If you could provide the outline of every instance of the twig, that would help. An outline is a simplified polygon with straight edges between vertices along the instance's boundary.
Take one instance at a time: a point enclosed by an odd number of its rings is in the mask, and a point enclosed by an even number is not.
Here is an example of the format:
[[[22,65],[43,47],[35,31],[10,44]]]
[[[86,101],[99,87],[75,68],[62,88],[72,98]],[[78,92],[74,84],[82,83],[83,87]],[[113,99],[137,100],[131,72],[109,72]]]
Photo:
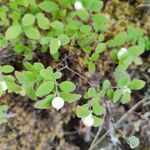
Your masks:
[[[68,66],[63,66],[65,67],[61,67],[60,69],[57,69],[57,71],[61,71],[68,68],[66,67]]]
[[[67,62],[68,61],[64,60],[66,69],[72,72],[77,75],[84,80],[91,86],[93,86],[98,87],[99,85],[94,84],[89,81],[83,76],[69,67]]]
[[[72,72],[77,75],[84,80],[91,86],[93,86],[98,87],[99,85],[94,84],[89,81],[84,77],[80,74],[69,67],[67,61],[65,57],[59,64],[59,65],[57,65],[54,69],[58,70],[56,71],[61,71],[65,69],[66,69]],[[65,62],[65,66],[60,68],[61,69],[56,69],[58,66],[63,63],[64,62]]]
[[[142,4],[138,6],[137,7],[137,8],[146,7],[150,7],[150,4]]]
[[[145,102],[150,99],[150,97],[146,97],[144,98],[136,104],[125,114],[115,123],[115,127],[118,128],[121,122],[122,122],[127,118],[130,113],[131,113],[137,108]],[[109,133],[110,133],[111,129],[109,129],[96,143],[88,150],[94,150],[97,146],[98,145],[106,138]]]
[[[101,132],[103,127],[103,125],[99,126],[99,127],[95,137],[90,146],[89,150],[93,150],[90,148],[92,148],[95,143],[96,143]]]
[[[94,139],[91,144],[89,150],[91,150],[91,149],[93,146],[97,141],[100,135],[103,128],[103,125],[100,125],[98,129]],[[105,113],[105,116],[104,114],[103,119],[106,117],[107,113]]]
[[[77,72],[68,67],[67,66],[67,70],[71,71],[72,72],[77,75],[84,80],[91,86],[94,86],[94,84],[93,84],[87,80],[87,79]]]

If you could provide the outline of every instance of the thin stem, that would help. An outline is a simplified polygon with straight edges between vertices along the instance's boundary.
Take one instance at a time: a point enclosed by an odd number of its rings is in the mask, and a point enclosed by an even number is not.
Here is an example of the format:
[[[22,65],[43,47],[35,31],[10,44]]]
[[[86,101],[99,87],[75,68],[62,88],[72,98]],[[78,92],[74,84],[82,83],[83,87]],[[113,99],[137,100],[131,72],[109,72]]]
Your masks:
[[[89,81],[83,76],[69,67],[67,62],[68,61],[64,60],[65,61],[66,69],[72,72],[77,75],[84,80],[91,86],[93,86],[98,87],[99,85],[94,84]]]
[[[103,125],[100,125],[98,129],[94,139],[91,144],[89,150],[91,150],[91,149],[93,146],[97,141],[100,135],[103,128]],[[103,117],[103,121],[104,119],[107,114],[106,112],[104,116]]]
[[[120,123],[124,121],[128,116],[130,114],[141,105],[145,103],[146,101],[150,99],[150,97],[146,97],[144,98],[136,104],[125,114],[113,125],[117,128],[116,129],[119,127]],[[96,143],[88,150],[93,150],[106,138],[109,133],[110,133],[111,129],[109,129]]]
[[[61,68],[56,71],[61,71],[67,69],[67,66],[65,66]]]
[[[58,86],[57,88],[58,84],[56,80],[54,81],[55,85],[55,90],[56,96],[59,96]]]
[[[91,150],[91,149],[98,139],[99,136],[102,130],[103,126],[102,124],[101,126],[99,126],[98,130],[95,137],[90,146],[89,150]]]
[[[142,4],[138,6],[137,7],[137,8],[146,7],[150,7],[150,4]]]
[[[71,71],[72,72],[77,75],[84,80],[91,86],[95,86],[95,85],[87,80],[87,79],[77,72],[68,67],[67,66],[67,70]],[[98,85],[97,84],[97,86],[98,86]]]

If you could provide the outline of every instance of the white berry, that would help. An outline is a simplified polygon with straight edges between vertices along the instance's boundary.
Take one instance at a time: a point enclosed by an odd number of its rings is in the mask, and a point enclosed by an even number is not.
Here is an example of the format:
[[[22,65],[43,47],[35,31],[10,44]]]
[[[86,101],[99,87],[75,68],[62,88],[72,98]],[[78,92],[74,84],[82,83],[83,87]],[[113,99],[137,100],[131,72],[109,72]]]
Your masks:
[[[83,8],[83,6],[81,2],[80,1],[76,1],[74,4],[74,8],[77,10],[82,10]]]
[[[126,93],[131,93],[130,87],[129,89],[127,86],[124,86],[123,89],[123,94]]]
[[[123,55],[127,53],[127,49],[125,48],[121,48],[118,53],[117,56],[119,60]]]
[[[52,104],[53,108],[55,108],[57,110],[61,109],[64,105],[64,100],[60,97],[56,97],[52,100]]]
[[[6,91],[7,89],[7,85],[5,81],[1,81],[0,84],[2,87],[3,91]]]
[[[92,116],[92,114],[91,114],[86,117],[82,118],[83,123],[84,125],[89,127],[93,125],[94,124],[94,120]]]

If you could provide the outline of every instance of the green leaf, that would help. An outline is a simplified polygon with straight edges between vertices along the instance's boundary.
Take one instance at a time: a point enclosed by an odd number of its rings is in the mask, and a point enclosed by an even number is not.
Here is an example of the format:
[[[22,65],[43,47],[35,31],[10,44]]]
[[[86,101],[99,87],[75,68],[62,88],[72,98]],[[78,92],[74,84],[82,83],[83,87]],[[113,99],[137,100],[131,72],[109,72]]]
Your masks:
[[[13,50],[17,53],[21,53],[26,50],[26,46],[22,43],[19,43],[13,47]]]
[[[35,69],[32,64],[28,62],[24,62],[23,65],[24,68],[29,71],[35,71]]]
[[[102,89],[99,93],[99,95],[100,97],[104,97],[106,93],[106,89]]]
[[[146,44],[145,46],[146,41],[145,43],[145,38],[144,37],[140,37],[138,40],[138,45],[144,49],[145,49],[145,48]]]
[[[21,91],[21,87],[15,83],[11,82],[6,82],[7,86],[9,91],[17,93]]]
[[[124,93],[121,99],[121,103],[124,104],[128,103],[131,99],[131,94],[127,92],[125,93]]]
[[[121,97],[122,93],[120,89],[117,89],[114,93],[113,98],[113,102],[116,103]]]
[[[47,47],[47,43],[48,45],[50,41],[50,37],[44,36],[42,36],[39,42],[40,42],[41,45],[46,45]]]
[[[97,115],[101,115],[105,113],[105,108],[98,103],[100,102],[95,99],[93,99],[92,102],[93,112]]]
[[[90,113],[89,106],[86,104],[81,106],[78,105],[76,108],[76,114],[78,118],[82,118],[87,117]]]
[[[50,23],[48,19],[48,18],[45,17],[43,13],[40,13],[36,14],[36,16],[38,25],[41,29],[46,30],[50,28]]]
[[[6,75],[2,77],[4,78],[3,79],[7,82],[15,82],[15,77],[11,75]]]
[[[124,59],[121,59],[119,60],[123,62],[120,62],[128,66],[133,62],[134,58],[134,57],[130,55]]]
[[[91,11],[96,12],[100,12],[100,10],[101,10],[103,6],[103,2],[98,0],[85,0],[83,1],[87,10],[88,9]]]
[[[92,30],[90,26],[86,25],[82,25],[80,29],[80,31],[84,33],[88,33],[92,31],[90,30]]]
[[[40,38],[40,34],[38,30],[35,28],[30,26],[28,27],[24,27],[24,31],[26,36],[31,39],[36,40],[38,40]]]
[[[34,88],[32,87],[34,86],[27,85],[25,87],[24,85],[25,92],[28,97],[33,100],[37,100],[37,99]]]
[[[39,101],[34,104],[34,107],[38,109],[46,109],[50,108],[51,104],[51,102],[54,96],[52,95],[48,95],[47,97]]]
[[[35,63],[34,62],[33,68],[34,66],[35,71],[39,72],[44,69],[44,65],[41,63],[37,63],[39,62]]]
[[[118,79],[117,82],[117,86],[120,87],[127,85],[128,85],[128,84],[130,81],[130,76],[128,75],[126,76],[124,76]]]
[[[103,42],[105,37],[103,36],[105,35],[101,34],[98,36],[98,42]]]
[[[117,49],[113,49],[110,53],[110,56],[113,61],[117,61],[118,60],[117,53],[118,55],[118,50]]]
[[[142,89],[145,85],[145,82],[143,80],[135,79],[127,86],[132,90],[138,90]]]
[[[10,73],[14,71],[14,67],[10,65],[5,65],[0,68],[3,73]]]
[[[128,49],[129,54],[135,57],[135,56],[139,56],[140,55],[144,52],[144,49],[140,46],[132,46],[129,48]]]
[[[107,91],[107,95],[108,99],[113,99],[113,95],[114,93],[112,89],[108,89]]]
[[[37,77],[35,73],[30,71],[22,71],[24,72],[15,71],[15,75],[17,79],[18,79],[20,83],[28,85],[28,84],[32,84],[37,81]]]
[[[53,29],[60,30],[64,28],[64,24],[62,22],[55,20],[54,22],[50,22],[52,23],[50,24]]]
[[[21,34],[22,30],[21,26],[19,25],[14,25],[10,26],[7,30],[5,34],[5,38],[8,40],[12,40],[15,39]]]
[[[61,78],[62,77],[62,73],[60,72],[55,72],[54,75],[54,77],[56,80]]]
[[[26,78],[27,80],[27,82],[33,83],[37,81],[37,74],[33,72],[29,71],[24,71],[23,74]]]
[[[144,30],[138,27],[132,26],[128,26],[127,30],[128,34],[128,40],[136,41],[138,39],[143,36],[144,32]]]
[[[133,149],[134,149],[139,146],[140,143],[139,138],[138,138],[134,136],[130,136],[132,137],[128,137],[127,142],[132,150]]]
[[[53,12],[59,11],[59,8],[56,3],[46,0],[42,2],[39,4],[39,7],[46,12],[51,13],[55,13]]]
[[[94,73],[96,69],[96,67],[94,63],[90,62],[88,62],[88,69],[90,73]]]
[[[66,102],[71,103],[76,101],[80,99],[81,97],[82,96],[78,94],[74,94],[65,92],[61,92],[60,94],[60,98],[61,96]]]
[[[58,40],[60,41],[62,46],[67,45],[70,41],[70,37],[69,39],[68,35],[64,34],[62,34],[58,36]]]
[[[111,85],[109,80],[105,80],[103,83],[103,86],[102,86],[104,89],[108,89],[110,86]]]
[[[40,71],[40,75],[46,80],[53,80],[53,69],[50,67],[46,68],[48,69],[43,69]]]
[[[15,76],[19,82],[23,84],[27,82],[28,82],[28,80],[26,76],[22,73],[18,71],[15,71]]]
[[[74,91],[76,87],[74,83],[70,81],[63,81],[65,82],[61,82],[59,85],[61,90],[66,92],[70,92]]]
[[[54,87],[54,82],[50,81],[46,81],[42,83],[38,88],[36,92],[36,96],[41,97],[42,97],[48,94],[52,91],[53,91]]]
[[[56,61],[58,61],[60,56],[59,50],[57,53],[53,54],[52,53],[52,58]]]
[[[94,122],[93,126],[96,127],[98,127],[103,124],[104,120],[101,118],[99,118],[95,116],[93,116]]]
[[[142,59],[139,57],[135,57],[134,59],[134,63],[137,65],[142,65]]]
[[[3,37],[1,38],[0,39],[0,48],[6,48],[8,44],[8,41]]]
[[[105,30],[107,26],[106,25],[107,21],[106,17],[98,14],[94,15],[93,16],[93,23],[92,23],[94,27],[95,31],[104,31]]]
[[[50,42],[50,53],[53,54],[57,53],[59,49],[60,45],[60,41],[58,39],[54,38],[52,38]]]
[[[91,55],[90,59],[91,61],[95,61],[98,60],[99,56],[99,53],[95,52]]]
[[[106,44],[104,43],[98,43],[95,51],[98,53],[102,53],[106,48]]]
[[[118,34],[118,36],[117,34],[113,40],[108,41],[108,46],[111,47],[119,46],[124,44],[127,40],[127,33],[126,32],[122,32]]]
[[[91,87],[90,87],[87,92],[89,98],[94,97],[96,95],[96,91],[95,88]]]
[[[22,19],[22,25],[25,26],[32,26],[34,24],[35,20],[35,16],[31,14],[25,14]]]
[[[88,14],[87,10],[76,10],[75,15],[76,16],[78,16],[81,20],[86,21],[87,21],[89,17],[89,12]]]

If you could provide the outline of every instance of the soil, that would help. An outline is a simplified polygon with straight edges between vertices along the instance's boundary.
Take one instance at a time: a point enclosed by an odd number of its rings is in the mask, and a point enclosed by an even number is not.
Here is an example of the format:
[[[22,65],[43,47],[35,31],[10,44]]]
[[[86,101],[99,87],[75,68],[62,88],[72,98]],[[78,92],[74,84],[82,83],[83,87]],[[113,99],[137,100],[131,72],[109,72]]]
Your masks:
[[[53,109],[43,110],[38,110],[33,108],[34,101],[29,100],[28,98],[15,95],[9,95],[7,94],[0,98],[0,104],[7,104],[11,107],[8,112],[15,114],[15,117],[9,119],[7,123],[0,125],[0,150],[87,150],[95,134],[97,129],[87,128],[80,130],[81,126],[81,122],[74,114],[76,104],[66,105],[59,113]],[[140,26],[145,29],[145,34],[150,35],[150,18],[148,9],[138,8],[139,5],[144,2],[137,0],[127,0],[129,1],[121,0],[107,0],[105,3],[105,7],[102,12],[109,18],[109,32],[107,32],[106,37],[110,38],[117,34],[118,32],[126,29],[129,24]],[[145,105],[136,110],[121,126],[121,130],[115,133],[121,139],[123,138],[119,133],[123,133],[127,136],[132,134],[137,135],[140,139],[141,144],[139,150],[150,150],[150,122],[149,118],[150,116],[150,105]],[[132,78],[138,77],[146,81],[146,85],[144,89],[133,93],[132,102],[128,105],[112,105],[112,114],[117,121],[123,114],[143,97],[146,95],[150,95],[150,72],[147,71],[150,67],[150,51],[146,51],[142,56],[143,64],[140,66],[131,66],[128,71],[132,74]],[[106,58],[108,58],[109,50],[102,55],[101,60],[97,64],[97,72],[91,75],[87,72],[87,68],[83,65],[80,51],[73,52],[69,52],[69,59],[68,57],[69,66],[87,78],[92,82],[99,83],[105,79],[111,79],[112,75],[111,73],[114,67],[111,61]],[[5,61],[14,65],[19,70],[22,66],[18,65],[23,58],[21,56],[17,56],[18,63],[15,62],[16,56],[14,56],[9,48],[5,52],[5,57],[1,58],[3,55],[1,51],[0,63]],[[77,92],[82,93],[88,85],[81,79],[67,71],[64,71],[64,78],[68,78],[78,84]],[[106,150],[119,149],[119,147],[114,147],[110,141],[110,137],[100,145]],[[37,49],[35,60],[40,57],[40,61],[47,65],[51,63],[47,57],[47,54],[39,55]],[[131,149],[121,140],[120,149],[125,150]],[[104,133],[107,129],[104,126]],[[54,67],[57,64],[53,64]]]

